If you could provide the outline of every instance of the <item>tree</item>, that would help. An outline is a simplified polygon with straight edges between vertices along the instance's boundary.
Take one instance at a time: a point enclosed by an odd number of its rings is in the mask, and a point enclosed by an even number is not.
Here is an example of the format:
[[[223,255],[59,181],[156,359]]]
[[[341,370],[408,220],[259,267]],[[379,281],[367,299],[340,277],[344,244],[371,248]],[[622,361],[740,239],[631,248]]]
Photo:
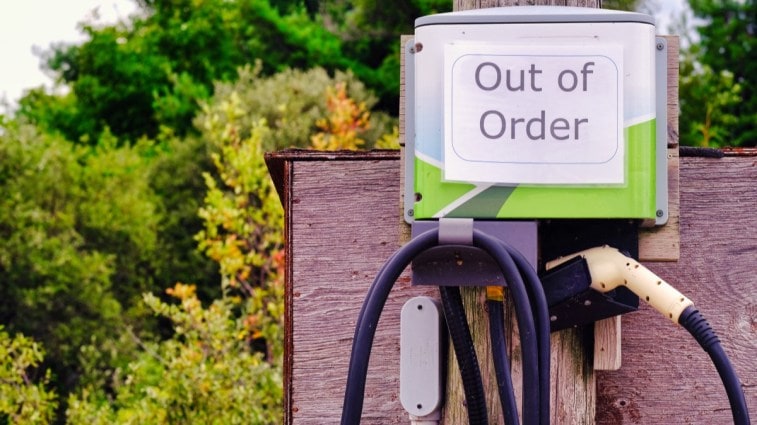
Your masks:
[[[59,136],[43,133],[37,128],[17,120],[4,120],[0,125],[0,199],[0,323],[6,324],[9,331],[30,336],[44,345],[48,354],[45,361],[53,372],[52,381],[64,397],[81,379],[88,379],[81,360],[80,347],[93,346],[97,351],[117,353],[108,358],[103,357],[102,367],[113,368],[129,359],[136,346],[132,340],[119,338],[129,326],[145,339],[157,333],[158,328],[141,303],[141,293],[166,287],[174,282],[167,277],[176,263],[189,269],[182,253],[167,240],[163,204],[152,187],[152,169],[156,156],[162,155],[151,142],[143,141],[133,146],[118,146],[118,141],[106,132],[94,147],[75,146]],[[162,250],[175,251],[176,262],[169,262]],[[196,273],[201,282],[217,282]],[[195,270],[207,270],[195,265]]]
[[[85,24],[81,27],[89,39],[80,45],[57,45],[43,58],[47,67],[56,77],[59,84],[70,87],[70,93],[62,96],[48,94],[39,88],[20,100],[19,114],[49,130],[60,132],[70,140],[94,143],[106,127],[122,141],[133,142],[144,136],[156,138],[162,126],[171,128],[177,136],[183,136],[193,131],[192,120],[200,102],[208,98],[215,82],[235,80],[238,68],[262,59],[261,74],[270,75],[288,68],[306,69],[319,65],[330,71],[349,69],[381,94],[395,89],[400,76],[387,74],[346,54],[343,41],[328,31],[302,7],[278,4],[287,14],[282,14],[266,0],[211,0],[200,2],[188,0],[152,0],[142,2],[143,13],[134,16],[129,23],[103,27]]]
[[[311,136],[319,130],[316,122],[329,116],[327,92],[338,85],[344,85],[345,95],[369,111],[377,104],[377,98],[350,72],[336,72],[333,77],[324,69],[319,67],[308,70],[287,69],[271,76],[262,75],[262,64],[258,63],[254,68],[246,67],[240,69],[238,79],[233,82],[217,84],[214,90],[215,94],[203,107],[196,120],[196,126],[207,139],[208,124],[225,125],[233,121],[242,138],[249,137],[256,126],[263,122],[268,129],[266,136],[262,142],[264,152],[291,147],[311,148]],[[396,120],[379,111],[371,114],[367,129],[359,134],[366,142],[366,148],[372,148],[378,139],[396,124]],[[230,116],[229,103],[238,108]]]
[[[727,146],[732,143],[731,134],[733,126],[738,123],[739,118],[733,114],[734,107],[741,101],[740,95],[741,89],[740,84],[734,82],[734,76],[730,71],[724,70],[717,73],[709,66],[697,63],[692,52],[697,51],[697,45],[692,45],[684,54],[684,60],[681,61],[680,77],[681,106],[682,112],[680,137],[682,144],[707,147]]]
[[[81,224],[93,231],[99,219],[86,198],[87,188],[83,186],[81,161],[85,160],[84,150],[72,146],[59,138],[39,133],[32,127],[6,121],[0,133],[0,191],[5,195],[0,198],[0,323],[8,324],[9,331],[25,333],[43,343],[55,362],[55,371],[63,380],[72,376],[63,374],[67,367],[75,365],[78,347],[88,343],[93,336],[105,337],[123,324],[122,307],[112,290],[111,277],[115,271],[114,257],[92,248],[77,227]]]
[[[724,146],[757,146],[757,64],[753,59],[757,46],[757,2],[730,0],[723,1],[707,0],[690,0],[690,6],[696,17],[705,20],[705,24],[696,27],[700,40],[685,53],[681,74],[681,135],[683,144]]]
[[[19,334],[11,337],[0,325],[0,396],[0,422],[14,424],[51,424],[57,403],[56,396],[53,391],[49,391],[46,387],[50,379],[49,371],[45,372],[40,382],[35,382],[30,374],[41,366],[44,356],[44,351],[40,345],[31,339]]]
[[[243,301],[228,294],[205,309],[195,294],[193,285],[178,284],[166,291],[180,303],[167,303],[152,295],[145,295],[145,303],[157,314],[170,320],[176,332],[171,339],[155,343],[143,343],[141,355],[115,376],[110,397],[102,388],[90,386],[69,397],[66,418],[69,425],[152,424],[275,424],[281,421],[283,400],[281,364],[267,360],[265,354],[251,349],[251,341],[256,337],[249,316],[239,315],[238,310],[246,311],[247,307]]]
[[[262,142],[268,132],[262,123],[251,130],[249,137],[241,137],[236,121],[239,117],[238,97],[231,96],[224,104],[226,121],[222,122],[209,113],[202,121],[209,141],[217,149],[212,157],[217,171],[204,174],[207,190],[204,203],[200,211],[204,227],[196,236],[201,250],[220,265],[223,296],[205,309],[195,294],[196,286],[177,283],[167,293],[180,301],[178,305],[166,303],[149,294],[143,298],[153,312],[170,320],[175,332],[171,338],[157,343],[142,343],[143,350],[138,359],[129,363],[121,376],[116,370],[112,377],[113,396],[109,398],[100,387],[88,386],[69,398],[68,422],[72,424],[150,423],[271,424],[280,422],[283,402],[282,373],[283,337],[283,212],[263,159]]]

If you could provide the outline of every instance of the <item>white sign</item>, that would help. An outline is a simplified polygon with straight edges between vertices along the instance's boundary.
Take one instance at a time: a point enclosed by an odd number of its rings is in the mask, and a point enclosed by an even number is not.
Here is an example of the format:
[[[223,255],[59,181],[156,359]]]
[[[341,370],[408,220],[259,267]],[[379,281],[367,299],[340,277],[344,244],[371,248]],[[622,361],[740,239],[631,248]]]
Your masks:
[[[625,160],[623,133],[623,88],[622,46],[605,44],[586,46],[563,45],[539,46],[457,43],[445,45],[444,82],[444,180],[507,184],[624,184]]]

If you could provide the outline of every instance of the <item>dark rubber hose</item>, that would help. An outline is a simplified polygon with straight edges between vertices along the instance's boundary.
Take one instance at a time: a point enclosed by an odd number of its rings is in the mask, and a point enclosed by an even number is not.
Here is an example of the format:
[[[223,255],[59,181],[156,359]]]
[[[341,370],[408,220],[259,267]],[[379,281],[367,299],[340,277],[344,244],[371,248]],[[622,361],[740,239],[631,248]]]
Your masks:
[[[688,330],[691,334],[710,357],[724,385],[731,409],[735,425],[750,425],[750,421],[744,393],[739,379],[733,367],[723,349],[717,336],[700,312],[692,306],[688,306],[679,317],[679,324]]]
[[[510,369],[510,363],[508,359],[504,323],[504,311],[502,302],[494,300],[487,300],[487,307],[489,318],[489,327],[493,362],[497,380],[499,397],[503,413],[504,421],[505,425],[517,425],[519,422],[517,407]]]
[[[473,229],[473,245],[485,251],[495,260],[503,274],[508,286],[515,310],[521,344],[522,368],[523,381],[522,388],[522,424],[527,425],[536,425],[540,423],[542,405],[539,375],[539,360],[537,338],[534,320],[527,291],[519,270],[504,244],[499,240],[475,229]]]
[[[551,352],[549,312],[546,297],[543,286],[535,270],[522,253],[503,242],[502,244],[511,256],[524,280],[526,285],[536,328],[539,364],[539,399],[540,425],[549,425],[550,421],[550,360]]]
[[[434,228],[412,239],[395,253],[384,266],[374,280],[363,304],[354,335],[341,421],[341,425],[355,425],[360,423],[364,398],[365,385],[370,355],[376,328],[382,311],[389,294],[395,282],[413,258],[425,250],[438,244],[438,232]]]
[[[478,361],[473,341],[467,320],[459,288],[455,287],[440,286],[439,290],[444,314],[455,355],[460,372],[464,391],[469,424],[477,424],[486,425],[488,421],[488,414],[486,404],[485,394]]]

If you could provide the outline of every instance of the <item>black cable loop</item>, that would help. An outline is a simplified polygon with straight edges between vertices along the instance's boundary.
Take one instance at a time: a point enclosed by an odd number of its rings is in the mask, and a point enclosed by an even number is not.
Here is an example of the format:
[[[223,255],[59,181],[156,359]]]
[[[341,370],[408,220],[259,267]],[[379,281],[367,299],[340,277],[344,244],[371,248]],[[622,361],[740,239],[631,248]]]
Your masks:
[[[544,344],[537,342],[537,331],[530,311],[529,292],[534,293],[538,299],[539,291],[533,288],[531,275],[536,275],[530,268],[523,269],[522,256],[516,253],[514,261],[509,251],[514,251],[500,241],[474,229],[473,234],[473,245],[487,252],[497,263],[509,285],[514,302],[520,335],[523,364],[523,425],[539,424],[542,411],[546,407],[547,422],[540,422],[545,425],[548,423],[549,401],[549,388],[547,384],[547,397],[542,396],[543,391],[539,388],[541,379],[545,375],[538,370],[547,364],[547,378],[549,373],[548,362],[543,362],[537,353],[539,346]],[[341,423],[345,425],[359,424],[363,406],[365,385],[370,352],[377,324],[389,293],[399,275],[418,254],[438,244],[438,229],[433,229],[418,235],[395,253],[382,268],[373,283],[363,304],[356,328],[351,355]],[[527,291],[520,273],[526,275],[531,290]]]

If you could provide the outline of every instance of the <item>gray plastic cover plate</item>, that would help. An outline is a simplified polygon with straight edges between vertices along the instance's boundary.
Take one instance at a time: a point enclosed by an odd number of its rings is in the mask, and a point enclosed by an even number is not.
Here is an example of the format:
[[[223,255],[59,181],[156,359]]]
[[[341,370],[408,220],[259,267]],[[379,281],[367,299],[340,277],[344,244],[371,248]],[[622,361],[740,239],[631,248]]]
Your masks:
[[[429,297],[419,296],[411,299],[406,302],[401,311],[400,334],[400,400],[403,407],[408,413],[414,416],[427,416],[437,411],[442,404],[441,359],[441,318],[440,309],[435,300]]]

